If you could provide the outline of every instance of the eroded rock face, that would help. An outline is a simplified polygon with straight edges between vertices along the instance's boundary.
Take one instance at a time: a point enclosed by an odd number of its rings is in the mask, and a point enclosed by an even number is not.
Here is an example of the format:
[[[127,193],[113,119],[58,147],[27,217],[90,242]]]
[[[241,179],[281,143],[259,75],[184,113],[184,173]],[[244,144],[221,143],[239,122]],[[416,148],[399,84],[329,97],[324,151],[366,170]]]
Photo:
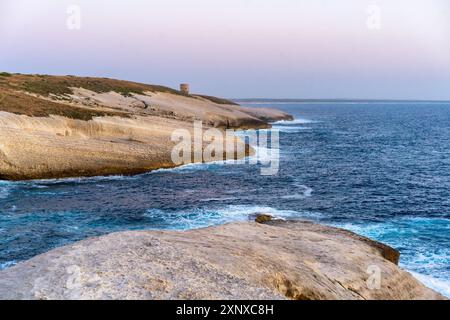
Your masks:
[[[193,123],[172,119],[164,119],[154,116],[136,116],[132,118],[110,117],[101,117],[86,121],[70,119],[58,116],[44,117],[31,117],[24,115],[18,115],[0,111],[0,179],[9,180],[17,180],[122,174],[135,174],[162,168],[171,168],[176,166],[171,156],[174,147],[177,143],[171,139],[172,133],[181,128],[187,130],[194,138]],[[235,138],[235,148],[236,154],[248,155],[253,153],[242,140]],[[213,160],[206,155],[202,160],[206,162]],[[223,134],[223,145],[227,135]],[[204,140],[203,147],[209,144]]]
[[[170,140],[176,129],[184,129],[191,131],[195,121],[202,122],[205,128],[212,127],[223,129],[258,129],[271,127],[268,122],[280,119],[292,119],[290,115],[278,110],[241,107],[230,101],[212,97],[185,95],[173,89],[112,79],[23,75],[11,75],[0,80],[0,179],[17,180],[142,173],[153,169],[175,167],[170,155],[175,144]]]
[[[350,232],[300,221],[294,222],[272,221],[265,224],[249,223],[234,223],[221,226],[183,232],[169,231],[144,231],[122,232],[85,240],[66,247],[59,248],[0,272],[0,299],[7,299],[443,299],[439,294],[427,288],[409,274],[384,257],[377,244]]]

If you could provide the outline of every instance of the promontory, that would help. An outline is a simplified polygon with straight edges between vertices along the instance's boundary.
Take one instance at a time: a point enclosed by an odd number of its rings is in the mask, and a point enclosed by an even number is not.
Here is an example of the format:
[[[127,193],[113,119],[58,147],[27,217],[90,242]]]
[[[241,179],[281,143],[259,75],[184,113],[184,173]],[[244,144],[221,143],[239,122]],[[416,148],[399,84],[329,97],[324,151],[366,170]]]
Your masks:
[[[270,128],[269,122],[284,119],[293,119],[290,115],[278,110],[266,108],[247,108],[225,99],[202,95],[191,94],[162,86],[103,78],[13,74],[2,72],[0,76],[0,180],[15,180],[140,173],[159,168],[174,167],[171,152],[175,143],[170,139],[174,130],[182,128],[192,130],[195,121],[200,121],[205,128],[231,129]]]

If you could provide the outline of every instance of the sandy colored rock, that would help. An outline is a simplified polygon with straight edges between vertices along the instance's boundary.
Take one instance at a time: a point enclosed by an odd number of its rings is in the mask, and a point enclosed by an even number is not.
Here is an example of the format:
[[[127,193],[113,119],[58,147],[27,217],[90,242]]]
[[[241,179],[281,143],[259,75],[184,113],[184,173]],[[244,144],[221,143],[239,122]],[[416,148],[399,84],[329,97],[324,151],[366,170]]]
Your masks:
[[[32,117],[0,112],[0,179],[14,180],[119,174],[131,174],[140,173],[160,168],[170,168],[176,166],[171,159],[171,152],[176,143],[170,140],[173,131],[182,128],[188,130],[191,134],[193,142],[193,123],[184,122],[173,119],[162,119],[154,116],[126,118],[116,117],[101,117],[86,121],[70,119],[58,116],[44,117]],[[244,155],[252,153],[239,138],[234,138],[237,153]],[[210,157],[205,157],[203,161],[210,161]]]
[[[408,273],[384,258],[379,246],[372,241],[342,230],[299,221],[293,222],[273,221],[266,224],[245,222],[182,232],[170,231],[142,231],[122,232],[85,240],[65,247],[61,247],[0,272],[0,299],[444,299],[441,295],[426,287]],[[380,277],[379,288],[371,282],[372,270],[378,270]]]
[[[175,167],[170,155],[175,143],[171,141],[171,134],[178,129],[187,129],[192,133],[194,121],[200,121],[206,129],[215,127],[220,129],[235,128],[247,129],[271,127],[267,120],[290,119],[290,115],[278,110],[245,108],[223,99],[184,95],[173,89],[111,79],[20,75],[0,78],[0,179],[15,180],[140,173],[155,169]],[[236,139],[237,151],[245,147],[242,142]],[[212,159],[206,158],[202,161],[208,161]]]

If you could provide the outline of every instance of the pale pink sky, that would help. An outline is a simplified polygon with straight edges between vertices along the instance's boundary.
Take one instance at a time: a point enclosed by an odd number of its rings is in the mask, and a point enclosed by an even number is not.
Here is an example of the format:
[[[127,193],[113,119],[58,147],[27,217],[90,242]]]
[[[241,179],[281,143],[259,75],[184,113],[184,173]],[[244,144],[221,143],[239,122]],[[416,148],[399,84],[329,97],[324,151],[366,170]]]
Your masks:
[[[194,91],[229,97],[343,98],[450,99],[450,2],[446,0],[308,0],[155,0],[149,1],[77,0],[1,0],[0,5],[0,71],[32,73],[90,75],[121,78],[176,87],[181,82],[190,82]],[[78,5],[81,10],[81,30],[71,30],[67,27],[68,5]],[[367,9],[372,5],[380,9],[380,27],[374,29]]]

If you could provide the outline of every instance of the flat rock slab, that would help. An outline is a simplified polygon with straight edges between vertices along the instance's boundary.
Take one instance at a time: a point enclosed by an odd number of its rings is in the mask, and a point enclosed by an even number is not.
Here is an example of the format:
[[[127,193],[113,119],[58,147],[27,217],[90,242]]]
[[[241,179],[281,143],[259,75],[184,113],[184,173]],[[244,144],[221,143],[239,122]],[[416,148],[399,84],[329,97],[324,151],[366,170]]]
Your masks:
[[[135,231],[115,233],[96,238],[92,238],[45,253],[0,272],[0,299],[7,299],[444,299],[441,295],[426,287],[395,264],[395,250],[347,231],[300,221],[273,221],[266,224],[244,222],[188,231]]]

